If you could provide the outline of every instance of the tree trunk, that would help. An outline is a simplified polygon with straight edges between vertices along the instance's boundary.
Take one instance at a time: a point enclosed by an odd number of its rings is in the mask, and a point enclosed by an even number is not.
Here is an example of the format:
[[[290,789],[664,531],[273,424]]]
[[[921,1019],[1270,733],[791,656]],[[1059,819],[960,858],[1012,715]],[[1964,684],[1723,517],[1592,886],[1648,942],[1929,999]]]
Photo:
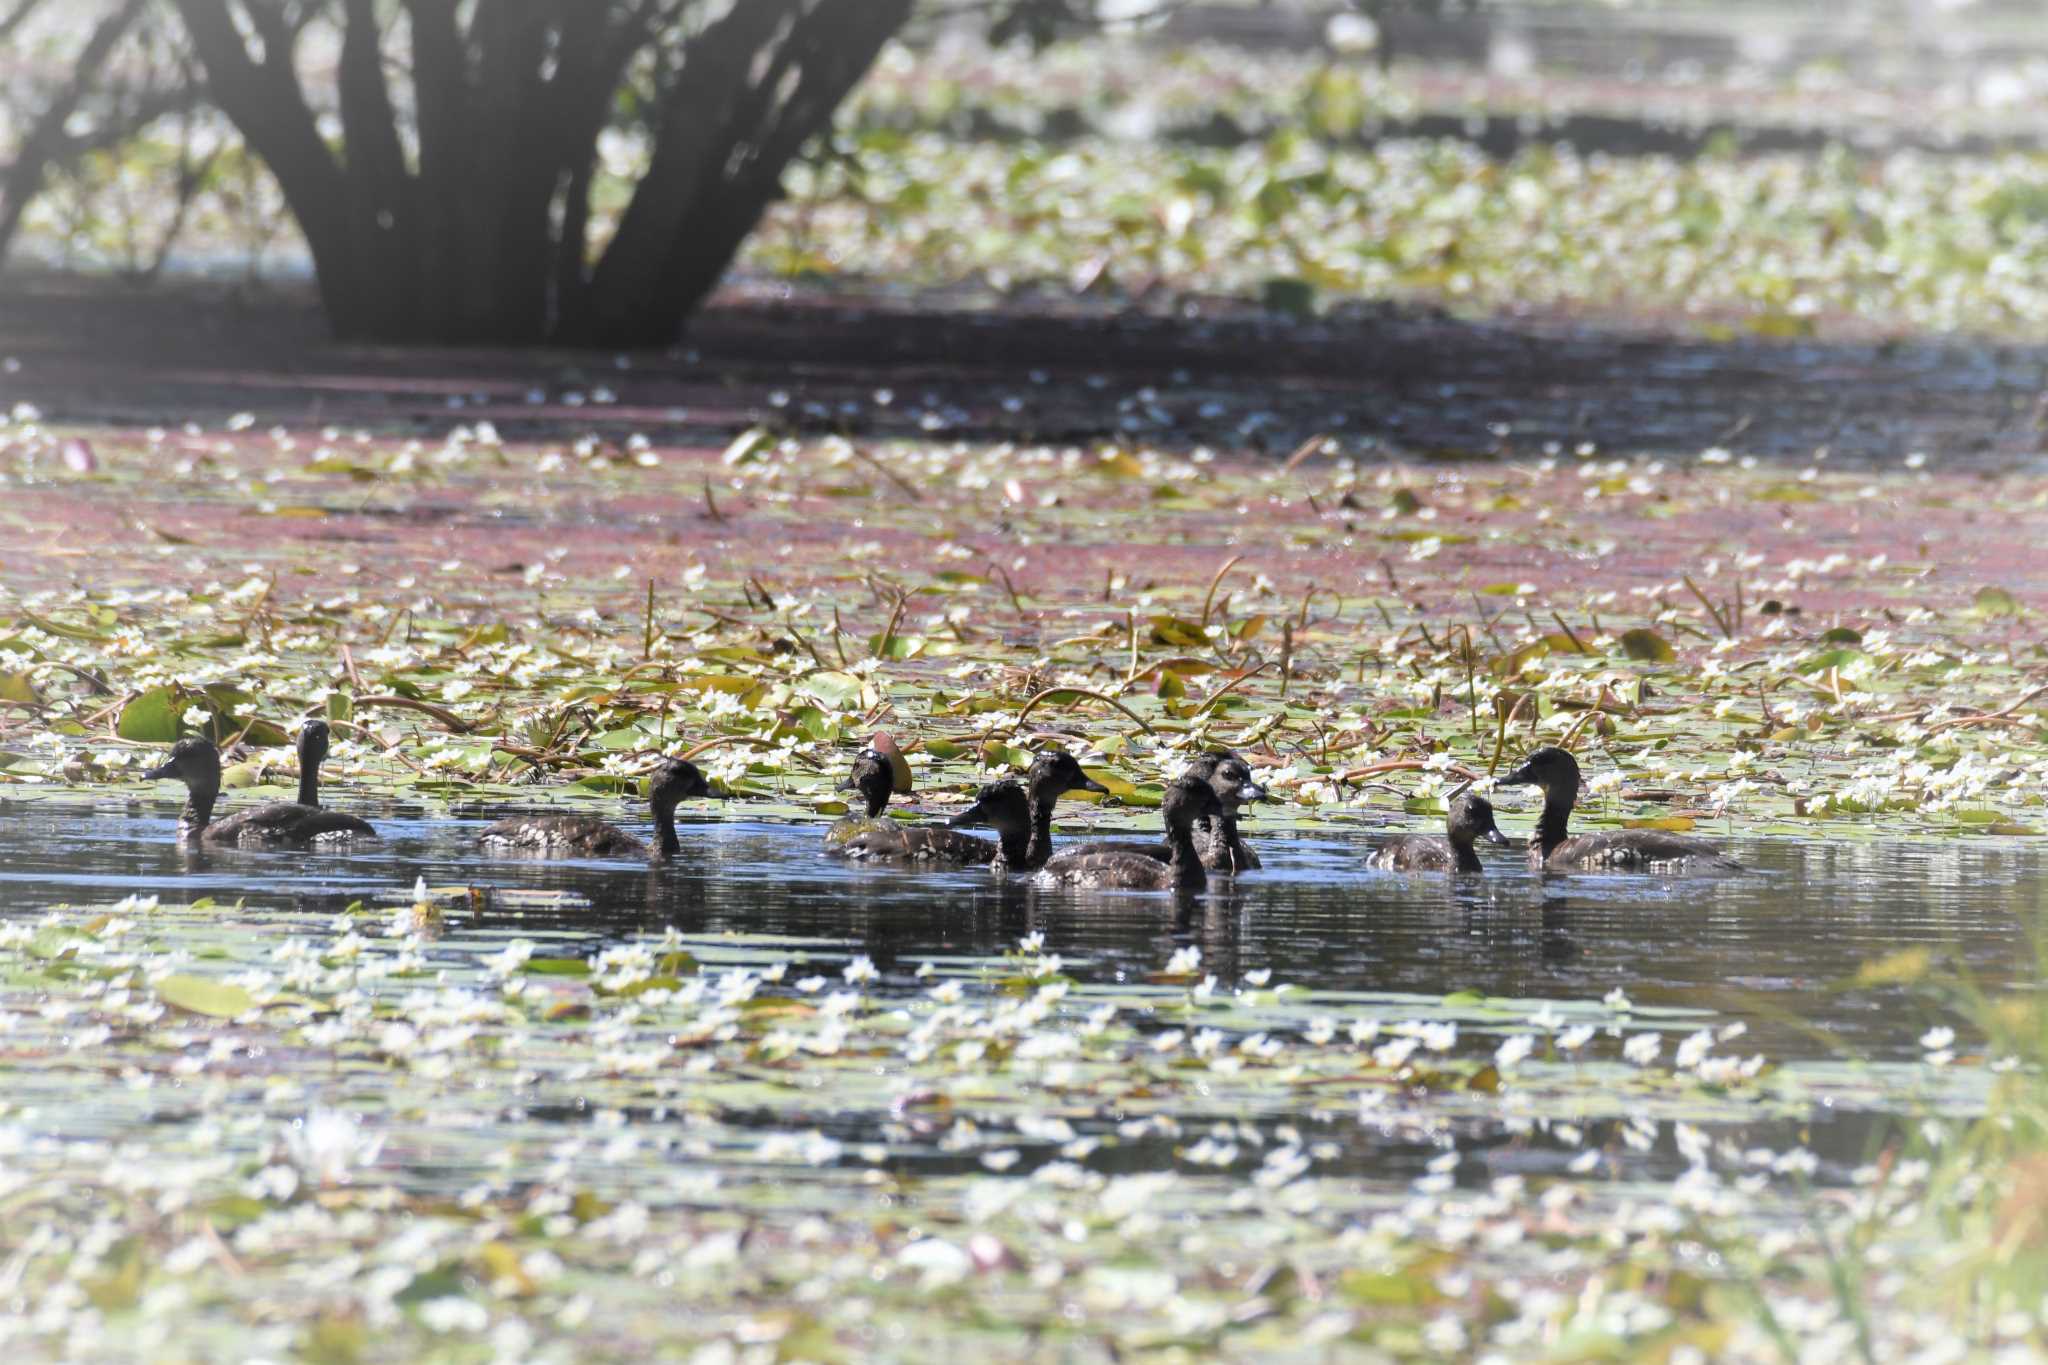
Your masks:
[[[417,117],[417,165],[409,165],[385,68],[390,9],[376,0],[341,0],[342,46],[338,78],[344,138],[336,149],[324,138],[293,61],[298,36],[276,0],[174,0],[206,70],[212,96],[275,175],[311,250],[324,308],[337,335],[352,340],[522,345],[551,341],[607,347],[668,345],[713,287],[778,190],[783,170],[829,118],[911,11],[913,0],[743,0],[686,42],[679,79],[661,93],[651,163],[597,268],[587,266],[589,203],[600,140],[635,57],[673,31],[679,10],[667,0],[401,0],[410,29],[412,95]]]
[[[617,346],[648,347],[670,344],[717,285],[738,249],[780,190],[782,172],[808,141],[827,127],[833,113],[879,54],[882,46],[909,18],[913,0],[786,0],[776,5],[757,0],[693,42],[665,114],[652,163],[592,281],[585,336],[567,338]],[[758,80],[746,82],[753,60],[776,29],[770,19],[787,26]]]

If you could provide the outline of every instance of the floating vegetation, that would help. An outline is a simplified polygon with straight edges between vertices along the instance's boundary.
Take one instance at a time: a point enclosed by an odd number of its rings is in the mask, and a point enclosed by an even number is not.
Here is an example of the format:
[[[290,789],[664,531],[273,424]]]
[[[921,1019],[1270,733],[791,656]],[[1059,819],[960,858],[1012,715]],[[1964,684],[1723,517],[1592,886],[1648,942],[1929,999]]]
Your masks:
[[[1919,1063],[1781,1069],[1747,1046],[1742,1023],[1634,1002],[1327,998],[1254,971],[1221,983],[1193,945],[1172,952],[1143,985],[1080,980],[1032,934],[999,959],[883,970],[867,957],[723,937],[631,933],[586,956],[555,956],[529,938],[484,955],[439,943],[467,917],[421,904],[281,922],[139,900],[14,920],[0,931],[0,1029],[9,1042],[0,1181],[16,1294],[9,1339],[64,1354],[224,1349],[338,1358],[605,1355],[714,1344],[824,1358],[919,1354],[949,1340],[980,1339],[1001,1357],[1164,1350],[1259,1352],[1306,1340],[1409,1357],[1556,1347],[1754,1357],[1836,1350],[1865,1334],[1899,1354],[1962,1331],[1944,1305],[1978,1304],[1972,1341],[2040,1346],[2037,1301],[1959,1279],[1953,1249],[1925,1230],[2034,1217],[1987,1185],[1979,1115],[2010,1113],[1993,1076],[2038,1102],[2038,1075],[1936,1028]],[[1912,1120],[1862,1167],[1829,1167],[1798,1138],[1814,1112],[1864,1107],[1878,1094]],[[1923,978],[1925,963],[1875,969]]]
[[[464,937],[500,897],[420,891],[393,904],[281,916],[143,902],[13,915],[0,930],[0,1033],[9,1045],[0,1190],[15,1298],[7,1335],[48,1353],[146,1355],[164,1346],[327,1358],[619,1355],[705,1346],[714,1356],[918,1357],[970,1339],[1003,1357],[1367,1347],[1397,1357],[1590,1351],[1700,1358],[2042,1344],[2027,1156],[2040,1071],[2013,1002],[1939,994],[1911,1013],[1921,1060],[1773,1059],[1741,1012],[1629,998],[1366,997],[1209,962],[1200,940],[1164,944],[1140,972],[1097,973],[1030,932],[1004,957],[892,963],[861,947],[612,927],[598,941]],[[328,431],[69,432],[19,412],[0,440],[9,485],[0,788],[9,803],[174,798],[137,781],[173,734],[229,745],[231,788],[290,785],[282,739],[303,714],[329,719],[331,780],[350,800],[467,816],[512,805],[624,809],[658,755],[690,754],[752,817],[819,821],[845,812],[851,758],[886,727],[913,769],[906,818],[941,819],[1049,742],[1079,754],[1108,797],[1070,797],[1075,824],[1155,829],[1162,779],[1205,746],[1235,746],[1273,797],[1251,832],[1271,870],[1297,836],[1443,827],[1442,797],[1544,742],[1572,745],[1587,772],[1579,822],[1764,837],[2020,840],[2040,827],[2048,770],[2039,632],[2038,480],[1839,472],[1540,451],[1457,465],[1375,465],[1314,449],[1282,468],[1136,444],[1046,448],[788,439],[764,430],[720,449],[505,442],[477,427],[432,442]],[[1867,1156],[1821,1156],[1808,1136],[1815,1114],[1865,1114]],[[1927,954],[1871,964],[1869,990],[1926,990],[1946,970]],[[1525,830],[1533,805],[1496,789],[1502,824]]]

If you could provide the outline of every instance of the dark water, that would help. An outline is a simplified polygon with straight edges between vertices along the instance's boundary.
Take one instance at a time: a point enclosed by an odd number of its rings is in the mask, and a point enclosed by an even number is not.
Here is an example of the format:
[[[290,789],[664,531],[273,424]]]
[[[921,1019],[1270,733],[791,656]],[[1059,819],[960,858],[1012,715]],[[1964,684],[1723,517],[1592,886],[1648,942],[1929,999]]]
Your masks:
[[[180,903],[207,896],[261,918],[330,914],[354,900],[405,899],[419,877],[435,888],[469,885],[485,891],[434,951],[466,956],[518,935],[545,941],[548,954],[573,955],[671,924],[686,934],[770,936],[810,949],[824,965],[864,952],[898,985],[923,961],[990,958],[1036,931],[1082,983],[1138,980],[1191,943],[1224,989],[1256,971],[1317,991],[1389,997],[1388,1010],[1461,990],[1528,1000],[1595,1000],[1618,986],[1639,1004],[1689,1005],[1746,1021],[1778,1058],[1853,1054],[1885,1061],[1915,1058],[1928,1013],[1896,989],[1854,989],[1849,983],[1863,963],[1917,944],[1993,983],[2032,979],[2034,959],[2028,928],[2048,906],[2048,842],[1728,840],[1753,876],[1673,879],[1614,875],[1536,879],[1506,850],[1481,880],[1365,872],[1366,841],[1331,837],[1263,841],[1266,868],[1184,905],[1165,895],[1060,893],[976,873],[850,866],[820,855],[820,827],[728,819],[683,823],[681,863],[653,874],[638,865],[486,859],[474,851],[475,820],[423,819],[402,809],[372,810],[387,842],[350,854],[186,853],[175,844],[172,820],[136,809],[35,803],[0,809],[0,914],[21,915],[141,893]]]

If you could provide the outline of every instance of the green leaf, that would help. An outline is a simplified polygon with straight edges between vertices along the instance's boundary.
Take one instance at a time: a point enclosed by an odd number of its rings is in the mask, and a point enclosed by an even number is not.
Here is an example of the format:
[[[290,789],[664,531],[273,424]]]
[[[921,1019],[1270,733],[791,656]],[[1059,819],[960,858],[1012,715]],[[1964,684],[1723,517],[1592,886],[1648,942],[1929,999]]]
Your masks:
[[[863,696],[863,686],[861,680],[853,674],[837,670],[826,670],[810,674],[797,684],[797,688],[831,711],[844,711],[857,708]]]
[[[217,1018],[236,1018],[254,1008],[255,1001],[246,988],[195,975],[175,974],[158,981],[155,987],[158,997],[166,1004],[189,1012]]]
[[[179,688],[167,685],[148,690],[132,700],[123,708],[116,727],[116,733],[120,738],[147,743],[173,743],[180,737],[182,726],[181,716],[187,706]]]
[[[2010,592],[2003,588],[1995,586],[1988,586],[1978,590],[1973,599],[1973,611],[1978,615],[1994,617],[2017,616],[2024,610]]]
[[[1268,278],[1262,285],[1261,302],[1266,309],[1299,317],[1307,316],[1314,311],[1316,292],[1312,283],[1299,277]],[[1263,205],[1267,201],[1263,197],[1260,201]],[[1277,188],[1269,184],[1269,190]]]
[[[0,700],[31,704],[38,704],[40,700],[33,687],[30,676],[25,672],[0,674]]]
[[[584,959],[562,958],[532,958],[523,964],[521,970],[532,975],[579,978],[588,976],[591,972],[588,964]]]
[[[1652,662],[1672,662],[1676,657],[1674,649],[1669,642],[1655,631],[1645,628],[1636,628],[1623,633],[1619,638],[1624,654],[1631,659]]]
[[[1209,641],[1206,631],[1197,623],[1168,615],[1157,615],[1150,618],[1152,644],[1179,648],[1207,647]]]
[[[1687,816],[1664,816],[1662,817],[1636,818],[1625,819],[1622,823],[1624,827],[1630,829],[1647,829],[1681,833],[1688,832],[1695,827],[1695,819]]]

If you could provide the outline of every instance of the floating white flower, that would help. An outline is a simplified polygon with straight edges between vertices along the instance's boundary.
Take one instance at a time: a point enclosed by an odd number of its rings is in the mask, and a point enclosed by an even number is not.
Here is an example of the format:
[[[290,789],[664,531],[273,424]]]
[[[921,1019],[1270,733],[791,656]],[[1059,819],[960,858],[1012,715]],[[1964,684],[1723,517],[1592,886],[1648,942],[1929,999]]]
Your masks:
[[[1497,1048],[1494,1055],[1497,1068],[1503,1072],[1513,1069],[1530,1056],[1534,1048],[1534,1039],[1530,1035],[1518,1034],[1505,1039]]]

